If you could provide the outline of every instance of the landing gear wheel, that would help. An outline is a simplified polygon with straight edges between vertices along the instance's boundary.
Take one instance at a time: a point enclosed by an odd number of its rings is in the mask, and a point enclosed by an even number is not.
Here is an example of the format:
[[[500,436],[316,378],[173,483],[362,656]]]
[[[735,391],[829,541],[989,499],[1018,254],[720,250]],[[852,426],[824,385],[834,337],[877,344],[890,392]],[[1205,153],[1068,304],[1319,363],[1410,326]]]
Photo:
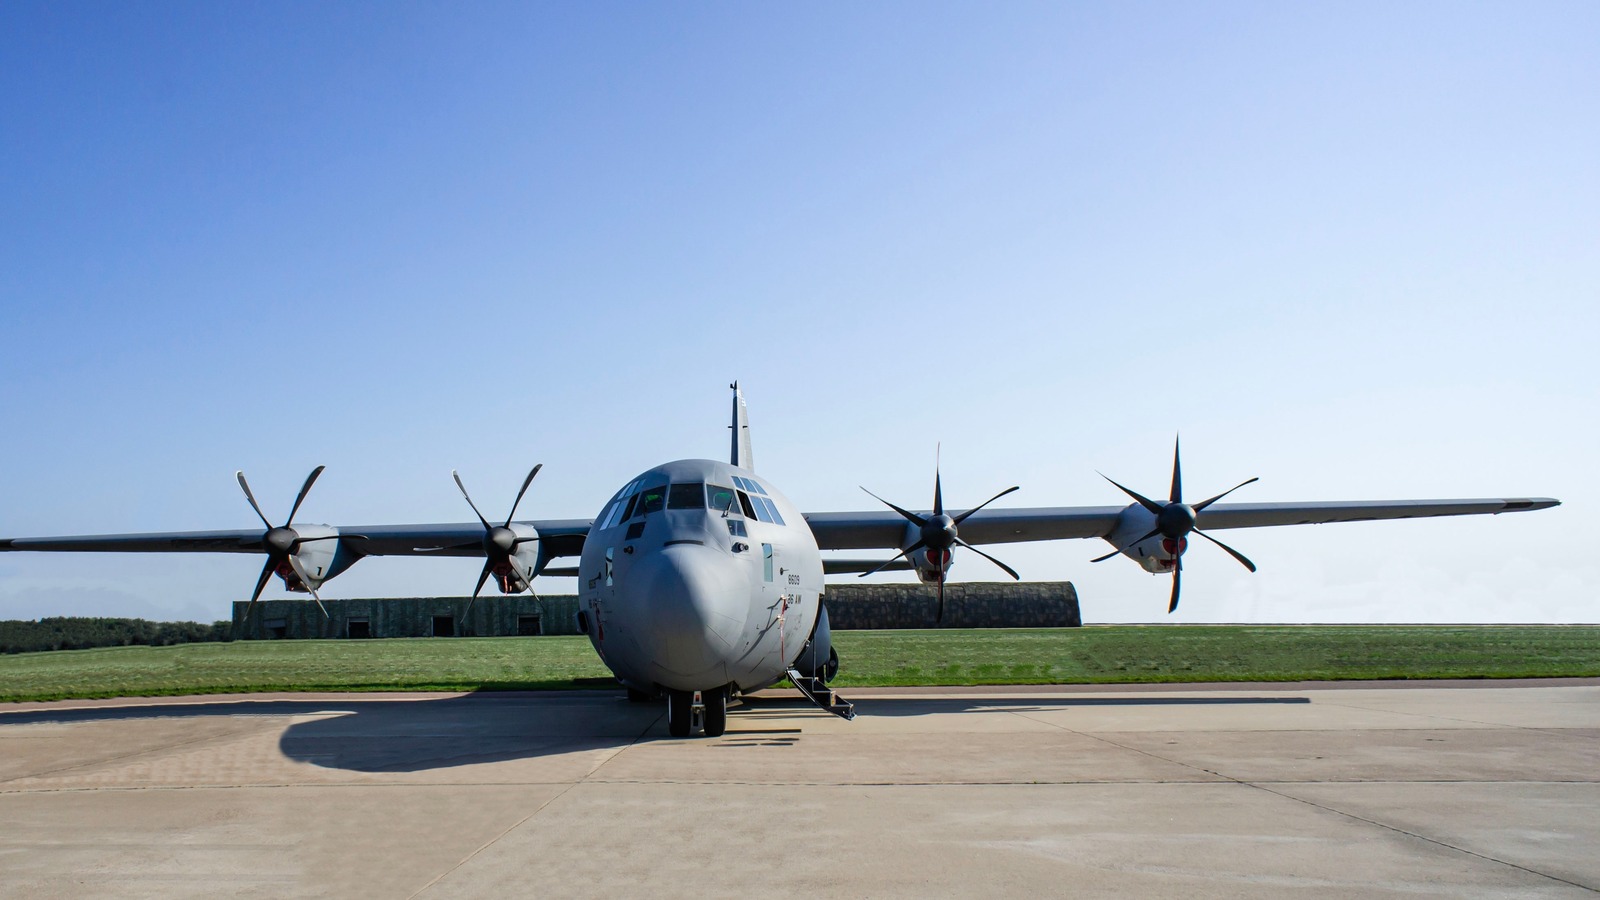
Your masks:
[[[707,737],[720,737],[726,732],[728,689],[724,687],[701,692],[704,706],[704,732]]]
[[[670,690],[667,695],[668,703],[668,722],[670,735],[674,737],[687,737],[690,733],[692,722],[692,706],[693,696],[691,692],[676,690]]]

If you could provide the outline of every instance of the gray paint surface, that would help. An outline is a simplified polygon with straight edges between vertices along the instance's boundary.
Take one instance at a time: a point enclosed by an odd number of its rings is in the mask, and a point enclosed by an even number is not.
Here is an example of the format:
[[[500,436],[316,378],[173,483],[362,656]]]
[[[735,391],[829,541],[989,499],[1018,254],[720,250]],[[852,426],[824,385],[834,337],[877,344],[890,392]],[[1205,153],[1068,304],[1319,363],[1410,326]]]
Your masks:
[[[1165,686],[1158,688],[881,689],[851,692],[860,715],[844,723],[779,694],[733,712],[727,736],[703,741],[669,741],[658,706],[629,704],[616,692],[527,695],[296,695],[15,705],[0,712],[0,895],[37,897],[392,896],[893,896],[964,895],[1258,897],[1592,897],[1600,885],[1600,686],[1590,679],[1535,686]]]

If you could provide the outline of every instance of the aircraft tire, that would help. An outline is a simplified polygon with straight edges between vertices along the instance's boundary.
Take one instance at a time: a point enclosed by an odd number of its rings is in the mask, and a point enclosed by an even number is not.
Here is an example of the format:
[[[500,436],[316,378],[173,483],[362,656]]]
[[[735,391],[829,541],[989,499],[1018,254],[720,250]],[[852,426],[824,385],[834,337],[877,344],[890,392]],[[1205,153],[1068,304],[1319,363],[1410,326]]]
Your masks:
[[[692,707],[693,695],[689,692],[677,690],[670,690],[667,695],[668,703],[668,716],[669,734],[674,737],[687,737],[690,732],[693,714]]]
[[[704,732],[707,737],[720,737],[726,732],[728,691],[725,687],[702,692],[702,698],[704,705]]]

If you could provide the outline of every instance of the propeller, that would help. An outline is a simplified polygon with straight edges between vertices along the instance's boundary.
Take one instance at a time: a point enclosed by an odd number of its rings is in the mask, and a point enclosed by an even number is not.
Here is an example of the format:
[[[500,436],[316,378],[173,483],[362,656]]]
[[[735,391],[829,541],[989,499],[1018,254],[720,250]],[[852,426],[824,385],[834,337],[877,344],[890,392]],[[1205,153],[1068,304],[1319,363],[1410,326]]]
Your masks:
[[[338,540],[339,535],[301,537],[292,527],[293,519],[313,484],[326,467],[319,465],[309,475],[302,486],[283,526],[273,526],[263,513],[242,471],[236,471],[236,477],[248,501],[267,529],[260,539],[268,556],[245,612],[245,619],[248,619],[271,576],[281,566],[287,566],[293,571],[291,559],[302,543],[325,540]],[[315,589],[307,583],[307,587],[327,619],[328,613]]]
[[[492,525],[484,516],[470,497],[458,473],[452,469],[452,475],[464,498],[484,526],[483,546],[486,559],[463,619],[468,619],[474,603],[487,580],[497,567],[510,566],[512,558],[520,544],[539,541],[538,536],[520,537],[509,527],[519,505],[534,478],[542,468],[542,463],[534,466],[527,475],[515,499],[503,525]]]
[[[945,568],[948,564],[951,550],[955,546],[964,547],[995,564],[1016,580],[1020,580],[1018,573],[1009,566],[960,538],[958,531],[960,524],[973,514],[1004,496],[1019,489],[1017,485],[1005,489],[978,506],[952,517],[944,511],[939,466],[936,458],[936,473],[933,512],[929,517],[920,516],[885,500],[863,487],[864,491],[890,508],[920,529],[919,539],[909,547],[871,571],[862,573],[861,577],[877,573],[902,558],[908,558],[919,550],[928,550],[928,560],[939,566],[939,580],[937,586],[938,601],[936,622],[942,622],[944,606]]]
[[[1228,490],[1192,506],[1183,503],[1179,443],[1175,437],[1173,473],[1168,503],[1160,504],[1103,475],[1108,481],[1138,502],[1142,507],[1156,516],[1156,527],[1146,534],[1120,548],[1093,560],[1100,562],[1118,555],[1128,548],[1158,535],[1166,537],[1166,549],[1174,554],[1173,581],[1169,607],[1169,614],[1177,609],[1181,585],[1182,555],[1186,547],[1186,539],[1189,534],[1196,534],[1217,545],[1253,573],[1258,569],[1254,563],[1232,548],[1196,528],[1197,515],[1222,498],[1244,486],[1260,480],[1253,477]]]

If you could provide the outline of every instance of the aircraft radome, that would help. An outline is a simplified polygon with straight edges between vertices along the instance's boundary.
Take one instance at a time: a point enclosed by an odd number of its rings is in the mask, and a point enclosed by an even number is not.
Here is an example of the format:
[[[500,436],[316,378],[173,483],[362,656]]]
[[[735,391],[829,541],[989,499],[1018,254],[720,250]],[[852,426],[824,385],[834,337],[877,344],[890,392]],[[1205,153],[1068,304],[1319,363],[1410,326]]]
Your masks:
[[[296,525],[293,518],[323,467],[310,473],[282,525],[271,524],[239,472],[239,483],[265,529],[5,539],[0,551],[235,552],[266,556],[246,617],[275,573],[289,591],[311,593],[364,557],[395,555],[469,556],[485,559],[473,598],[492,576],[501,593],[528,591],[539,574],[576,576],[581,607],[578,622],[605,663],[635,699],[666,698],[672,735],[724,733],[729,697],[789,680],[821,708],[850,719],[853,707],[826,687],[840,664],[830,640],[823,576],[909,568],[941,595],[956,548],[971,550],[1017,578],[1017,573],[976,545],[1085,538],[1103,538],[1114,548],[1096,561],[1125,555],[1150,572],[1172,574],[1169,612],[1179,604],[1183,555],[1192,534],[1216,545],[1253,572],[1255,564],[1207,532],[1233,528],[1528,511],[1558,505],[1548,498],[1282,503],[1220,503],[1221,499],[1254,479],[1197,503],[1185,503],[1176,446],[1169,497],[1162,503],[1115,483],[1136,502],[1126,506],[984,509],[1011,487],[977,507],[956,512],[945,509],[937,466],[932,510],[912,511],[884,501],[885,511],[805,513],[754,470],[744,399],[734,384],[730,460],[682,460],[661,464],[626,482],[591,519],[516,520],[516,509],[541,467],[530,470],[506,518],[497,525],[485,517],[455,477],[478,522],[373,526]],[[882,565],[824,558],[823,551],[873,549],[896,553]],[[553,560],[574,557],[575,568],[551,568]]]

